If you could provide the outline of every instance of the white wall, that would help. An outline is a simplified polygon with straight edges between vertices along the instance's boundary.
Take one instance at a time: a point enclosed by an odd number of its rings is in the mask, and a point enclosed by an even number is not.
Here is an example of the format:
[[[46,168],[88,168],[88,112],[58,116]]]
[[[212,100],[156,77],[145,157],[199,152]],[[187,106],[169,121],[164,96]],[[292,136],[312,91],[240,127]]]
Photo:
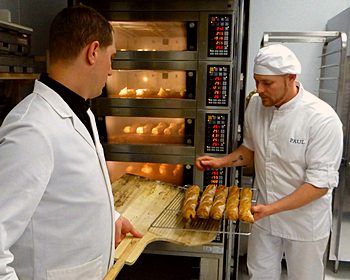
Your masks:
[[[251,0],[250,5],[249,26],[247,71],[246,76],[246,94],[255,88],[252,71],[254,57],[260,47],[260,43],[264,32],[272,32],[276,31],[280,32],[287,31],[301,32],[314,31],[324,31],[328,20],[347,8],[350,7],[350,0]],[[319,75],[320,57],[322,44],[312,43],[314,44],[297,43],[292,44],[285,44],[294,51],[300,60],[302,65],[302,74],[297,78],[303,83],[304,88],[318,95],[318,83],[317,79]]]

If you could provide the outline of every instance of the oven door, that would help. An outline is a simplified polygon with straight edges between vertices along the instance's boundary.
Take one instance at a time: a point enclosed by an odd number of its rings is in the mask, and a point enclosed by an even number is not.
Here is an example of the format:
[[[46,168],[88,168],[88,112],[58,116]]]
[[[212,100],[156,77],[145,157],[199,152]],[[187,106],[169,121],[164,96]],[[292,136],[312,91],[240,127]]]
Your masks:
[[[165,110],[161,102],[158,108],[129,107],[125,108],[120,108],[116,99],[106,99],[110,101],[107,107],[104,101],[100,103],[101,99],[97,98],[96,103],[93,107],[97,116],[97,123],[99,130],[101,142],[103,143],[106,160],[110,162],[108,165],[111,179],[115,180],[125,173],[129,173],[180,185],[193,183],[193,166],[195,159],[194,134],[195,132],[195,118],[196,114],[194,109],[183,109],[180,103],[180,108],[171,108],[171,104]]]
[[[168,12],[149,12],[106,12],[106,17],[110,22],[113,28],[116,38],[116,48],[117,50],[116,59],[131,60],[196,60],[198,57],[197,49],[199,13],[193,12],[180,13]]]
[[[232,50],[233,38],[233,13],[189,12],[165,12],[144,12],[140,13],[134,12],[106,12],[107,17],[113,27],[116,38],[117,59],[130,60],[230,60],[233,56]]]
[[[117,59],[134,60],[233,60],[233,41],[236,18],[232,1],[184,1],[179,5],[171,2],[159,1],[152,1],[151,9],[148,1],[101,1],[97,3],[95,1],[83,0],[83,2],[97,10],[110,21],[116,36]]]
[[[193,61],[159,61],[155,62],[133,61],[124,61],[114,60],[112,64],[113,69],[112,74],[108,78],[104,95],[110,98],[119,98],[120,106],[132,106],[132,99],[139,103],[144,103],[144,107],[152,107],[154,103],[160,100],[171,100],[172,103],[178,102],[187,103],[186,108],[195,106],[194,102],[196,97],[197,63]]]

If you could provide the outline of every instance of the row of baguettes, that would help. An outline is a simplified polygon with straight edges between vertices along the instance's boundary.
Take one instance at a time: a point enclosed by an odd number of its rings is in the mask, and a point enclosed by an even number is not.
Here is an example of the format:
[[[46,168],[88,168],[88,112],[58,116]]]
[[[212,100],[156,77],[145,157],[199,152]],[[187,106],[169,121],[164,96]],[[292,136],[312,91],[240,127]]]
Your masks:
[[[140,135],[142,134],[159,135],[172,135],[176,134],[180,135],[184,135],[185,129],[185,124],[183,123],[174,123],[161,122],[157,123],[149,123],[143,124],[137,123],[130,125],[128,125],[124,126],[123,131],[126,134],[135,134],[135,133]]]
[[[236,186],[229,187],[223,186],[217,187],[214,185],[208,185],[200,196],[200,187],[196,185],[192,185],[186,190],[182,210],[184,219],[189,220],[193,219],[197,216],[203,219],[207,219],[211,218],[217,220],[221,219],[225,213],[225,217],[230,220],[234,221],[238,220],[249,223],[254,223],[254,218],[251,212],[252,191],[251,188],[247,187],[240,189]]]
[[[117,94],[121,97],[164,97],[162,98],[169,97],[173,97],[182,98],[186,95],[184,90],[180,90],[180,92],[176,92],[172,90],[168,89],[165,89],[161,87],[160,88],[158,92],[155,92],[149,89],[134,89],[126,87],[125,87]]]

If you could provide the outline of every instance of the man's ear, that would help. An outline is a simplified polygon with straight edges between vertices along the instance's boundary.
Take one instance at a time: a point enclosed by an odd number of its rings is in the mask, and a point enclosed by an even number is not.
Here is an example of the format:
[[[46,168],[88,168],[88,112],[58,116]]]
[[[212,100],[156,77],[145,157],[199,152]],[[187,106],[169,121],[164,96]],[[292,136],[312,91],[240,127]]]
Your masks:
[[[95,64],[98,54],[98,50],[100,45],[98,41],[94,41],[88,45],[87,48],[87,59],[88,63],[92,65]]]
[[[296,76],[298,75],[295,74],[289,74],[289,80],[294,82],[296,80]]]

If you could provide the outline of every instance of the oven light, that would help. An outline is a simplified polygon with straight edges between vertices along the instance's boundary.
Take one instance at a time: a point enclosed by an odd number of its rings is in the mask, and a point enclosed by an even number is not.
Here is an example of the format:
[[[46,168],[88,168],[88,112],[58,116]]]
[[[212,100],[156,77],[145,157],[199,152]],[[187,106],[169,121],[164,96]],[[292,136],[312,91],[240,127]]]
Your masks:
[[[148,77],[143,77],[143,81],[146,82],[148,82]]]

